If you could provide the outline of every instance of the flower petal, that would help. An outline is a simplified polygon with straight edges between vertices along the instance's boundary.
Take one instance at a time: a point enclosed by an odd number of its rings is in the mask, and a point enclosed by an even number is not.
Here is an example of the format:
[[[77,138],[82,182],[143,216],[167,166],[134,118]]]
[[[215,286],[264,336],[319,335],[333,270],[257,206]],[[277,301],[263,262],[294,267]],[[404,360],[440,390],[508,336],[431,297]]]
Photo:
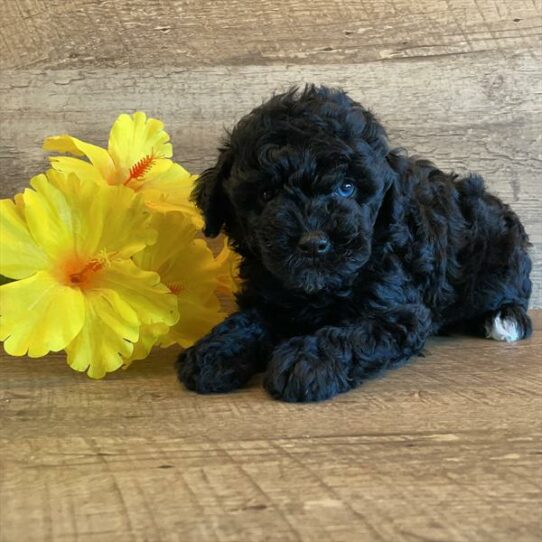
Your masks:
[[[78,289],[59,284],[49,273],[41,271],[31,277],[0,286],[0,340],[4,341],[4,348],[9,355],[19,356],[27,354],[31,357],[40,357],[51,351],[59,351],[66,347],[81,330],[85,316],[83,296]]]
[[[223,248],[216,258],[216,263],[218,267],[218,280],[217,293],[228,296],[230,296],[238,291],[240,287],[241,280],[239,276],[239,269],[241,258],[238,254],[229,247],[227,239],[225,239]]]
[[[187,216],[178,212],[163,214],[155,214],[152,218],[152,225],[158,232],[157,242],[138,253],[133,257],[136,264],[143,269],[156,272],[160,275],[162,282],[173,291],[188,293],[195,296],[204,303],[212,296],[217,284],[218,276],[218,267],[214,259],[212,252],[204,240],[195,238],[198,232],[195,226]],[[175,231],[175,236],[171,235],[170,231]]]
[[[32,179],[30,183],[34,190],[26,189],[23,194],[24,206],[24,213],[29,230],[37,244],[43,248],[50,257],[56,257],[70,249],[74,249],[74,219],[72,206],[68,202],[65,196],[56,187],[52,185],[44,174],[40,174]]]
[[[90,161],[99,171],[104,179],[108,180],[115,176],[115,165],[110,155],[105,149],[82,141],[74,137],[67,135],[61,135],[45,138],[43,145],[43,149],[48,151],[65,152],[78,156],[86,156]]]
[[[200,213],[194,203],[189,199],[197,176],[192,175],[179,164],[173,163],[169,169],[161,174],[148,179],[141,187],[140,192],[149,208],[161,212],[179,211],[189,215],[200,229],[203,225],[203,221]]]
[[[180,345],[184,348],[188,348],[205,335],[214,327],[224,320],[226,314],[220,311],[220,304],[215,297],[215,302],[210,302],[202,303],[195,298],[187,296],[180,296],[179,300],[180,314],[180,319],[169,331],[167,335],[158,341],[162,346],[167,347],[175,343]]]
[[[150,353],[153,347],[157,343],[159,339],[167,334],[170,328],[164,324],[154,324],[150,325],[145,325],[141,326],[139,339],[137,343],[134,344],[134,348],[131,356],[124,359],[124,365],[128,366],[135,360],[145,359]]]
[[[165,346],[177,343],[187,347],[224,319],[225,314],[221,312],[220,302],[214,293],[217,283],[217,274],[219,269],[207,244],[201,239],[196,239],[197,231],[193,223],[183,213],[173,212],[153,215],[152,224],[157,230],[159,235],[156,243],[135,255],[134,260],[141,268],[154,271],[160,275],[162,282],[168,286],[170,290],[177,293],[180,315],[179,322],[173,326],[168,335],[161,339],[159,343]],[[177,235],[171,236],[170,231],[175,231]]]
[[[193,247],[211,257],[212,253],[203,240],[196,246],[191,245],[199,232],[188,216],[178,212],[173,212],[166,214],[154,214],[151,218],[151,225],[158,233],[157,242],[135,255],[134,260],[140,268],[150,271],[155,271],[163,278],[172,269],[177,270],[178,266],[173,266],[173,259],[180,258],[186,266],[186,254],[192,254]],[[175,231],[175,235],[171,235],[171,231]]]
[[[97,254],[101,251],[120,257],[128,258],[149,244],[155,243],[156,232],[149,227],[150,214],[140,197],[128,188],[120,186],[98,185],[87,182],[74,175],[67,176],[51,169],[47,174],[52,184],[61,191],[72,214],[71,224],[74,234],[73,246],[77,254],[83,257]]]
[[[92,181],[100,183],[106,183],[107,181],[103,176],[99,169],[94,166],[90,163],[76,158],[64,156],[53,156],[49,158],[52,168],[67,175],[72,173],[76,175],[81,179],[87,181]]]
[[[136,266],[134,262],[130,260],[123,261],[112,261],[110,266],[100,279],[100,288],[111,289],[117,292],[135,311],[142,324],[151,324],[162,323],[170,326],[176,323],[179,317],[176,296],[170,293],[169,289],[160,283],[160,277],[157,273],[145,271]]]
[[[153,163],[152,170],[154,174],[160,173],[171,165],[171,161],[166,159],[172,157],[172,147],[169,141],[169,135],[163,130],[164,126],[161,121],[146,117],[144,112],[136,112],[131,116],[127,114],[121,114],[116,120],[111,129],[108,148],[111,156],[116,166],[118,175],[117,182],[121,182],[129,177],[130,168],[147,157],[153,156],[157,158]],[[149,176],[149,172],[145,176]]]
[[[0,200],[0,227],[1,237],[0,260],[0,274],[15,279],[21,279],[32,275],[36,272],[47,268],[51,263],[44,251],[38,246],[31,235],[23,218],[23,214],[20,207],[10,200]]]
[[[112,372],[123,365],[123,358],[132,355],[134,344],[139,339],[139,320],[134,310],[115,291],[107,290],[88,291],[85,297],[86,318],[82,330],[66,348],[69,366],[78,371],[87,371],[88,376],[92,378],[101,378],[108,372]]]

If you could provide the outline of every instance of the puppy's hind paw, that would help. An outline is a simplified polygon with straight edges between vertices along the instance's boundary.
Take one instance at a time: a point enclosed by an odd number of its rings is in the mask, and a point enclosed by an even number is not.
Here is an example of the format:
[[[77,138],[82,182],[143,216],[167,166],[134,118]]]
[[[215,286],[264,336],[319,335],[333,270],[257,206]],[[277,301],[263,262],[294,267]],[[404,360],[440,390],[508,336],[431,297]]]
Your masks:
[[[494,340],[508,342],[514,342],[530,336],[532,329],[531,321],[525,310],[521,307],[514,305],[503,307],[497,312],[486,319],[485,326],[486,337]]]

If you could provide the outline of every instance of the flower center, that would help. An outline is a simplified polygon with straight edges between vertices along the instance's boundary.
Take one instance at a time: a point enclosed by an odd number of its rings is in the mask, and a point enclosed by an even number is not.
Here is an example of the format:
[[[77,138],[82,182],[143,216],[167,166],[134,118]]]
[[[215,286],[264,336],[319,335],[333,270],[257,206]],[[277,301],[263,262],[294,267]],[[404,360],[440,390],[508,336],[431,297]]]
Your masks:
[[[104,267],[105,263],[103,260],[94,258],[84,262],[80,260],[74,260],[68,261],[64,267],[64,280],[67,285],[82,288],[88,288],[91,284],[96,274]]]
[[[179,283],[174,283],[167,285],[171,293],[177,295],[183,291],[184,289],[183,285]]]
[[[149,154],[134,164],[130,169],[128,178],[123,182],[124,186],[127,186],[131,181],[141,179],[151,168],[153,164],[157,158],[154,153]]]

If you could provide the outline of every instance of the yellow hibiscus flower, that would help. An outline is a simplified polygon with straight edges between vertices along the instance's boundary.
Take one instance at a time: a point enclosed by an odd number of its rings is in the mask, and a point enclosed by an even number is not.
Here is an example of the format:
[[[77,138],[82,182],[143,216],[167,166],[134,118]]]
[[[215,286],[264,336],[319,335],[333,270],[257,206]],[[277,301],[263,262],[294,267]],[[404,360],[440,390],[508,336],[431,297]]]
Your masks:
[[[218,281],[218,266],[211,251],[204,240],[196,238],[198,231],[192,221],[181,213],[175,212],[166,214],[155,214],[152,219],[152,225],[158,232],[158,239],[155,244],[134,255],[133,260],[142,269],[158,273],[162,281],[177,298],[180,316],[178,322],[165,333],[163,326],[147,326],[142,332],[142,340],[134,353],[138,358],[145,357],[156,342],[165,347],[177,343],[185,348],[190,346],[224,319],[225,315],[221,310],[220,302],[215,293]]]
[[[156,232],[150,225],[150,214],[141,197],[123,186],[99,186],[52,170],[32,179],[31,187],[13,200],[0,200],[0,228],[3,234],[0,258],[0,274],[18,280],[0,286],[0,338],[8,355],[39,357],[51,352],[66,349],[70,366],[79,371],[86,371],[90,377],[99,378],[121,366],[124,359],[132,355],[134,344],[138,342],[140,326],[160,324],[171,326],[178,320],[177,299],[161,282],[158,274],[138,268],[131,257],[156,240]]]
[[[189,195],[196,177],[176,163],[172,162],[172,145],[161,121],[146,116],[144,112],[137,112],[132,115],[122,114],[115,121],[110,132],[108,150],[67,135],[54,136],[46,138],[43,144],[44,150],[67,153],[77,156],[85,156],[89,161],[67,156],[51,156],[49,159],[53,168],[66,174],[73,173],[82,178],[112,185],[124,185],[141,194],[147,205],[157,211],[181,210],[190,214],[198,223],[201,219],[189,199]]]
[[[222,295],[227,296],[231,296],[239,290],[241,282],[239,275],[239,269],[241,258],[238,254],[229,247],[228,240],[229,239],[225,238],[223,247],[216,259],[218,267],[218,279],[217,292]]]

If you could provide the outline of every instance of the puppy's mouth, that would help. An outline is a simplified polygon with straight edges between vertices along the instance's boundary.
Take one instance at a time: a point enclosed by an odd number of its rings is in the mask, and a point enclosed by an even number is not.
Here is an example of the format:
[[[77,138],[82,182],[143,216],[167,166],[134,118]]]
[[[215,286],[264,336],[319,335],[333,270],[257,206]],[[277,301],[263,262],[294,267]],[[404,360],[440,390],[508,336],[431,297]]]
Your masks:
[[[369,244],[362,239],[366,238],[358,232],[341,232],[329,231],[325,233],[318,230],[299,236],[289,230],[265,230],[257,235],[257,252],[262,265],[287,289],[309,294],[325,291],[330,292],[342,290],[351,285],[360,269],[367,260],[370,252]]]
[[[324,291],[332,291],[339,290],[352,281],[353,275],[353,266],[346,264],[334,254],[327,254],[322,256],[308,255],[294,253],[280,261],[271,261],[264,257],[263,261],[267,269],[289,289],[309,294],[313,294]],[[360,269],[356,264],[355,269]]]

